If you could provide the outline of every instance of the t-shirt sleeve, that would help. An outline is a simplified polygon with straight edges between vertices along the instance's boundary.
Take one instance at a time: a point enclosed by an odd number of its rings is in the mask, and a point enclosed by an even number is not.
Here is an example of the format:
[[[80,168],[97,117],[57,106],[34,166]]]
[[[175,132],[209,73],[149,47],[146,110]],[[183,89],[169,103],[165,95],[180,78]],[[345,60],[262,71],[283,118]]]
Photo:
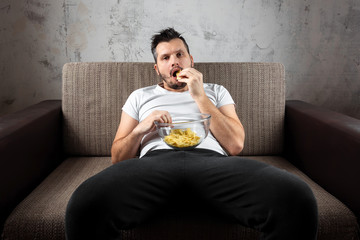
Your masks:
[[[136,120],[139,121],[139,99],[140,101],[138,91],[133,91],[135,92],[132,92],[126,101],[122,108],[123,111]]]
[[[235,104],[235,103],[232,97],[226,88],[221,85],[217,85],[217,102],[216,107],[219,108],[225,105],[231,104]]]

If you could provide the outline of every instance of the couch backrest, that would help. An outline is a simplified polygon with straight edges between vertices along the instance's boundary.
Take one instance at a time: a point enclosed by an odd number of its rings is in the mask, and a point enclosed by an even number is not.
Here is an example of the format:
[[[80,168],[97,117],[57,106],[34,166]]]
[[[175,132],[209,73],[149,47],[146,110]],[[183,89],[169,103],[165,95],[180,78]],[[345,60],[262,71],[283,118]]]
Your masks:
[[[110,155],[110,150],[120,119],[122,106],[131,92],[136,89],[158,83],[159,79],[153,67],[153,63],[97,62],[90,63],[66,63],[63,68],[63,104],[64,128],[64,142],[65,152],[70,155],[99,155],[106,156]],[[210,82],[223,85],[229,90],[236,104],[237,112],[244,126],[246,133],[245,147],[241,155],[273,155],[280,154],[283,149],[284,117],[285,111],[285,86],[284,65],[277,63],[222,63],[195,63],[195,68],[202,72],[204,77],[204,82]]]

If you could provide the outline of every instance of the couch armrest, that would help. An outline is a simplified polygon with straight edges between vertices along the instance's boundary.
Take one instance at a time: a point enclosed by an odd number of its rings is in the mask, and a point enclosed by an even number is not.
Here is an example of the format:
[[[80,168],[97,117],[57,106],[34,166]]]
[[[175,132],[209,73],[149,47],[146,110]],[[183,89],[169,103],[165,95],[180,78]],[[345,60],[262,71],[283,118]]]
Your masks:
[[[48,100],[29,107],[21,111],[0,117],[0,200],[0,231],[4,222],[8,215],[18,203],[36,187],[60,162],[62,158],[62,154],[61,109],[61,100]]]
[[[344,203],[360,218],[360,193],[359,189],[360,177],[360,120],[353,118],[300,101],[291,100],[286,102],[285,129],[285,146],[287,157],[310,177],[329,192],[335,196]]]

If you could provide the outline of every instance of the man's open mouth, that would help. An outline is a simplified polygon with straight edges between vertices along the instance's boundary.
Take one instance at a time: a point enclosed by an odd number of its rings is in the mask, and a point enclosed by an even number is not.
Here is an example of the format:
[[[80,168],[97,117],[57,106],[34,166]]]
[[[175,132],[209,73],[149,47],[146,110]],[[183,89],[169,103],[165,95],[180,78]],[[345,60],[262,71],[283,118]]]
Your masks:
[[[177,73],[178,73],[183,69],[178,67],[176,68],[175,68],[172,70],[170,75],[173,77],[177,77]]]
[[[181,72],[180,71],[181,70],[176,71],[173,73],[173,77],[177,77],[177,74]]]

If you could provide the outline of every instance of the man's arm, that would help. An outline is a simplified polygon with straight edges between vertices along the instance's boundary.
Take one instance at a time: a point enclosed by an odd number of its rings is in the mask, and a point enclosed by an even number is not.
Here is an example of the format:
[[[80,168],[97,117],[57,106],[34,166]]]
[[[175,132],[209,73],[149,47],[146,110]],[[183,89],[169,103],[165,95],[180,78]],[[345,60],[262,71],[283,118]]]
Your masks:
[[[138,121],[134,119],[124,112],[122,112],[121,119],[111,150],[112,164],[116,163],[125,159],[129,159],[135,157],[137,154],[143,135],[135,131],[133,131],[138,124]]]
[[[111,159],[113,164],[114,164],[123,160],[132,158],[136,157],[137,154],[140,147],[141,141],[144,135],[155,130],[154,120],[163,123],[168,122],[172,122],[170,114],[166,111],[154,111],[144,120],[140,123],[135,119],[130,116],[126,113],[122,111],[121,120],[112,146],[111,153]]]
[[[188,83],[189,91],[199,108],[200,112],[205,113],[211,114],[211,120],[210,129],[213,135],[227,152],[231,155],[238,155],[242,150],[244,145],[245,135],[244,129],[236,113],[235,108],[232,104],[223,106],[218,109],[210,100],[205,93],[203,86],[203,75],[194,68],[187,68],[180,72],[179,77],[183,77],[179,81]]]
[[[207,97],[202,100],[197,101],[199,108],[201,112],[211,114],[211,120],[210,129],[215,138],[217,139],[223,148],[227,151],[229,155],[238,155],[242,150],[244,145],[245,135],[244,129],[236,113],[235,108],[233,104],[226,105],[219,108],[219,110]]]

